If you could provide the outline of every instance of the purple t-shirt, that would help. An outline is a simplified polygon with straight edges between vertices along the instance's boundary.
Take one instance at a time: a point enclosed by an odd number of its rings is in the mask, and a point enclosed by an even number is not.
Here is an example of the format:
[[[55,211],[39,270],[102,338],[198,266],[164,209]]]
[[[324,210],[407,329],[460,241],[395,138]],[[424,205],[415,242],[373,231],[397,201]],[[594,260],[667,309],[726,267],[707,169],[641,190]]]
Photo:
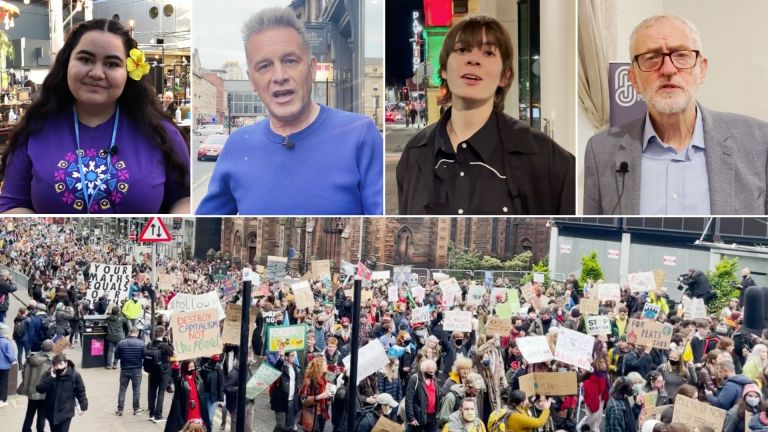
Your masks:
[[[81,159],[85,172],[85,188],[95,192],[89,213],[108,214],[155,214],[169,209],[176,201],[190,195],[189,189],[166,173],[162,154],[155,144],[142,135],[134,122],[121,111],[115,145],[118,152],[110,156],[109,151],[115,116],[95,127],[79,124]],[[28,143],[19,147],[10,154],[0,197],[0,212],[20,207],[32,209],[38,214],[87,213],[77,155],[72,110],[67,110],[47,116],[41,130],[30,135]],[[174,150],[189,172],[190,156],[188,148],[179,131],[169,124],[165,128],[173,142]],[[111,167],[107,160],[111,156]]]

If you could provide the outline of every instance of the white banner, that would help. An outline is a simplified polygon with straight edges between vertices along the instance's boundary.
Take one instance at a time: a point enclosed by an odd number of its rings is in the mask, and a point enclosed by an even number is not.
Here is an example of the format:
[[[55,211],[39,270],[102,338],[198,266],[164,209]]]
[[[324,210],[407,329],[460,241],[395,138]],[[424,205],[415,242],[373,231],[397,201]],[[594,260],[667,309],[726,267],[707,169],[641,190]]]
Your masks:
[[[371,341],[358,351],[358,357],[357,384],[369,376],[386,366],[389,362],[385,349],[378,340]],[[343,363],[346,370],[350,370],[351,362],[351,354],[343,358]]]
[[[472,331],[472,313],[468,311],[447,311],[444,313],[443,330],[446,331],[455,331],[468,332]]]
[[[606,316],[591,316],[586,318],[585,322],[588,335],[606,335],[611,334],[611,328],[610,319]]]
[[[592,355],[595,338],[591,336],[562,327],[559,327],[558,332],[555,354],[555,360],[590,371],[592,371]]]
[[[621,292],[619,284],[606,283],[602,283],[597,285],[597,291],[599,300],[603,303],[610,301],[618,302],[621,301]]]
[[[205,294],[195,295],[182,293],[176,294],[169,303],[167,309],[176,312],[182,312],[192,310],[216,307],[218,310],[218,319],[220,320],[224,319],[226,315],[221,303],[216,292],[209,292]]]
[[[627,282],[630,287],[631,291],[636,292],[643,292],[654,291],[656,288],[656,282],[653,271],[649,272],[644,272],[632,273],[628,274],[627,278]]]
[[[547,340],[545,336],[529,336],[527,337],[517,338],[516,341],[518,347],[525,360],[529,363],[549,362],[554,358]]]

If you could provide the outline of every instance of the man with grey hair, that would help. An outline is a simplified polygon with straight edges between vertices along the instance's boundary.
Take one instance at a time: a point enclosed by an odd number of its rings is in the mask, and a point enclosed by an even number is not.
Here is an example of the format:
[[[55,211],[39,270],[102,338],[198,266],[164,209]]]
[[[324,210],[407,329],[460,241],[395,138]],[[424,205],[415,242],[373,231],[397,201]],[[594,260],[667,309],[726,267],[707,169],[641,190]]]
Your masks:
[[[696,101],[697,89],[703,84],[708,68],[708,59],[704,54],[698,30],[689,20],[673,15],[657,15],[642,21],[631,34],[629,81],[647,103],[647,114],[643,117],[617,126],[593,136],[588,142],[585,155],[584,214],[704,215],[711,214],[764,214],[768,212],[768,203],[766,167],[768,163],[768,123],[741,115],[711,111]]]
[[[2,269],[0,272],[0,324],[4,323],[7,312],[10,306],[10,295],[17,290],[16,284],[12,282],[10,272],[6,269]]]
[[[405,406],[406,416],[406,423],[409,430],[415,431],[436,432],[438,427],[438,421],[437,416],[441,401],[435,374],[437,368],[436,361],[429,359],[421,360],[419,367],[419,373],[414,373],[409,379],[406,388]]]
[[[318,61],[312,56],[303,24],[290,8],[267,8],[251,16],[242,29],[248,66],[247,72],[250,83],[269,113],[268,119],[235,131],[228,139],[215,166],[207,193],[197,210],[197,214],[316,214],[379,215],[383,213],[383,139],[371,120],[358,114],[340,111],[314,102],[311,94]]]

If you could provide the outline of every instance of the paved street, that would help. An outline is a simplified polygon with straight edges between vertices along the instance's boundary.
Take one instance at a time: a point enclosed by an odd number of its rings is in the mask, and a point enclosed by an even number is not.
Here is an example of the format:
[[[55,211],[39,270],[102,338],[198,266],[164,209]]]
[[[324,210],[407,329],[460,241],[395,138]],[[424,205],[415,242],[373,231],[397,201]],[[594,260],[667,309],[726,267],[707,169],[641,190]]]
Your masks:
[[[406,128],[404,121],[398,121],[394,123],[387,123],[385,127],[385,186],[386,190],[385,197],[385,210],[387,215],[398,215],[397,195],[396,167],[405,146],[410,139],[423,129],[423,127],[417,128],[413,126]]]
[[[215,165],[215,161],[197,161],[197,152],[206,137],[202,136],[192,135],[191,140],[193,170],[192,187],[192,212],[194,212],[208,190],[208,184]]]
[[[89,402],[89,409],[84,415],[74,417],[71,428],[72,431],[126,432],[156,432],[164,430],[164,423],[156,424],[148,421],[148,415],[133,416],[131,407],[131,393],[130,386],[126,393],[126,407],[123,417],[116,417],[114,413],[116,409],[119,370],[106,370],[102,368],[81,369],[82,351],[77,344],[75,348],[69,348],[66,353],[83,377]],[[0,430],[7,431],[20,430],[25,416],[27,397],[14,395],[8,398],[10,405],[0,409]],[[257,397],[254,432],[272,432],[275,423],[274,414],[269,407],[269,396],[265,393]],[[25,290],[21,289],[15,293],[19,299],[12,296],[6,324],[12,326],[14,317],[21,304],[20,299],[26,303],[28,297]],[[142,408],[147,409],[147,395],[148,377],[144,373],[140,402]],[[163,416],[167,416],[170,409],[172,394],[166,394]],[[221,409],[218,409],[215,420],[215,430],[218,431],[221,420]],[[22,379],[19,374],[19,384]]]

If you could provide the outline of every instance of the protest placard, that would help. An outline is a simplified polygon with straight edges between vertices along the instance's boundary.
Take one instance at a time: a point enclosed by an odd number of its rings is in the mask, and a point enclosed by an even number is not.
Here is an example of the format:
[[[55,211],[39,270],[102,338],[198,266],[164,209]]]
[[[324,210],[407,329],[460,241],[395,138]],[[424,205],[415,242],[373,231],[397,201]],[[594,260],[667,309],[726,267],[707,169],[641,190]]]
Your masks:
[[[535,296],[535,292],[531,283],[528,283],[521,287],[521,291],[523,298],[525,301],[530,303],[530,298],[534,297]]]
[[[579,301],[578,308],[581,314],[590,315],[597,315],[599,312],[599,306],[600,300],[595,298],[583,298]]]
[[[697,298],[692,298],[684,297],[682,301],[686,317],[692,319],[703,318],[707,318],[707,308],[705,304],[703,299]]]
[[[606,316],[599,315],[597,316],[593,316],[587,317],[585,321],[587,333],[589,335],[606,335],[611,334],[611,328],[610,319]]]
[[[444,313],[443,324],[443,331],[455,331],[468,332],[472,331],[472,312],[468,311],[461,311],[456,310],[452,311],[447,311]]]
[[[361,302],[364,304],[373,298],[373,291],[370,289],[362,289],[361,294]]]
[[[222,342],[220,334],[218,311],[215,307],[200,309],[192,309],[185,311],[174,310],[171,314],[170,322],[173,333],[173,343],[175,356],[178,361],[203,357],[208,357],[222,352]]]
[[[165,290],[171,290],[173,287],[171,274],[163,273],[158,273],[157,276],[158,278],[157,283],[158,289]]]
[[[653,320],[656,319],[661,310],[661,306],[659,305],[646,302],[643,309],[641,317],[645,319],[649,319]]]
[[[329,277],[332,275],[331,270],[331,265],[330,260],[311,260],[311,267],[312,275],[317,279],[322,279],[326,273]]]
[[[389,270],[386,270],[382,271],[372,271],[372,279],[375,280],[383,280],[390,279],[390,272]]]
[[[726,411],[715,407],[707,403],[703,403],[691,398],[678,394],[675,399],[674,404],[674,409],[672,423],[680,423],[693,426],[706,426],[710,427],[716,432],[722,432],[726,415]]]
[[[628,274],[627,278],[627,282],[632,292],[643,292],[654,291],[657,285],[656,283],[656,279],[653,272],[639,272]]]
[[[653,320],[641,319],[630,319],[627,328],[627,342],[641,346],[649,346],[668,351],[673,331],[673,326],[670,324],[657,322]]]
[[[380,416],[377,422],[374,426],[371,432],[403,432],[405,427],[400,424],[388,419],[386,416]]]
[[[529,373],[524,375],[519,378],[520,389],[529,397],[534,395],[561,396],[574,395],[578,393],[577,380],[576,372],[571,371],[569,372],[547,372]]]
[[[451,277],[447,274],[439,272],[434,272],[436,273],[432,273],[432,280],[433,278],[436,282],[440,282],[449,278]]]
[[[267,257],[266,274],[266,279],[274,281],[275,280],[281,280],[285,278],[287,271],[287,264],[288,260],[287,257],[269,256]]]
[[[403,283],[409,284],[411,272],[411,266],[394,266],[393,271],[392,281],[396,287],[401,287]]]
[[[296,307],[300,309],[311,308],[313,307],[315,303],[313,294],[310,285],[309,281],[302,281],[295,283],[291,284],[291,288],[293,292],[295,300]]]
[[[538,312],[543,308],[549,305],[550,300],[547,296],[542,294],[542,295],[530,297],[529,301],[530,305]]]
[[[556,360],[590,371],[592,370],[592,355],[595,341],[594,337],[562,327],[558,329],[557,343],[554,355]]]
[[[279,326],[268,326],[266,333],[267,352],[278,352],[280,342],[285,345],[285,352],[298,351],[305,349],[305,345],[307,329],[306,324],[297,324],[299,325]]]
[[[504,288],[492,288],[490,294],[490,303],[503,303],[508,299],[507,294],[508,290]],[[518,302],[519,305],[519,299]]]
[[[264,297],[270,294],[270,290],[269,283],[262,283],[262,284],[257,287],[259,288],[255,288],[253,292],[252,297]]]
[[[392,284],[387,287],[388,299],[388,301],[391,303],[397,302],[399,295],[398,287],[393,284]]]
[[[459,284],[455,278],[450,278],[440,282],[439,285],[443,293],[450,292],[454,293],[454,295],[461,291]]]
[[[517,338],[516,340],[518,348],[526,361],[530,364],[551,361],[554,357],[552,353],[548,342],[545,336],[526,336],[528,337]]]
[[[374,339],[358,350],[358,361],[357,384],[369,376],[375,373],[389,363],[388,357],[384,348],[378,340]],[[351,354],[343,358],[343,363],[346,370],[350,370],[351,360]]]
[[[661,270],[655,270],[652,272],[654,276],[654,282],[656,287],[662,287],[663,285],[666,272]]]
[[[218,319],[220,320],[225,318],[225,313],[220,300],[216,292],[208,292],[208,293],[197,295],[181,293],[176,294],[168,304],[167,309],[171,310],[174,312],[183,312],[191,310],[207,308],[216,308],[218,311]]]
[[[654,419],[656,410],[655,410],[658,397],[658,391],[655,390],[647,393],[643,393],[639,396],[643,398],[643,403],[640,414],[638,420],[638,424],[641,425],[648,420]]]
[[[482,298],[486,291],[484,286],[470,285],[468,290],[467,299],[467,303],[471,305],[478,305],[482,302]]]
[[[411,288],[411,293],[413,297],[416,302],[423,303],[426,292],[425,293],[425,288],[419,285]]]
[[[222,336],[222,342],[226,344],[236,345],[240,345],[240,338],[242,318],[242,306],[234,304],[226,304],[226,316],[223,327]],[[255,318],[258,311],[258,307],[251,307],[250,310],[249,336],[252,335],[255,327]]]
[[[491,271],[485,271],[484,274],[484,287],[488,289],[492,289],[493,287],[493,272]]]
[[[542,285],[545,281],[545,274],[543,273],[535,272],[537,273],[533,273],[533,282],[540,283],[542,283]]]
[[[263,392],[281,376],[282,372],[279,370],[272,367],[266,362],[262,362],[259,367],[247,383],[246,388],[246,397],[249,399],[253,399]]]
[[[101,296],[105,296],[112,303],[118,305],[122,305],[123,301],[127,299],[129,290],[132,280],[132,265],[115,265],[95,263],[90,264],[88,287],[85,300],[93,307]]]
[[[619,284],[606,283],[602,283],[597,285],[597,296],[599,300],[603,303],[608,301],[619,302],[621,299],[621,292]]]
[[[503,318],[496,316],[488,316],[485,325],[485,334],[491,336],[508,336],[511,325],[511,320],[509,317]]]
[[[411,319],[411,323],[425,323],[430,321],[430,310],[429,306],[414,308],[412,312]]]
[[[507,300],[505,302],[497,303],[495,307],[496,315],[502,318],[510,318],[520,310],[519,295],[517,289],[509,289],[500,297]],[[499,295],[495,296],[498,301]]]
[[[445,306],[449,308],[453,306],[455,301],[456,295],[456,293],[452,292],[446,292],[442,293],[442,306]]]

